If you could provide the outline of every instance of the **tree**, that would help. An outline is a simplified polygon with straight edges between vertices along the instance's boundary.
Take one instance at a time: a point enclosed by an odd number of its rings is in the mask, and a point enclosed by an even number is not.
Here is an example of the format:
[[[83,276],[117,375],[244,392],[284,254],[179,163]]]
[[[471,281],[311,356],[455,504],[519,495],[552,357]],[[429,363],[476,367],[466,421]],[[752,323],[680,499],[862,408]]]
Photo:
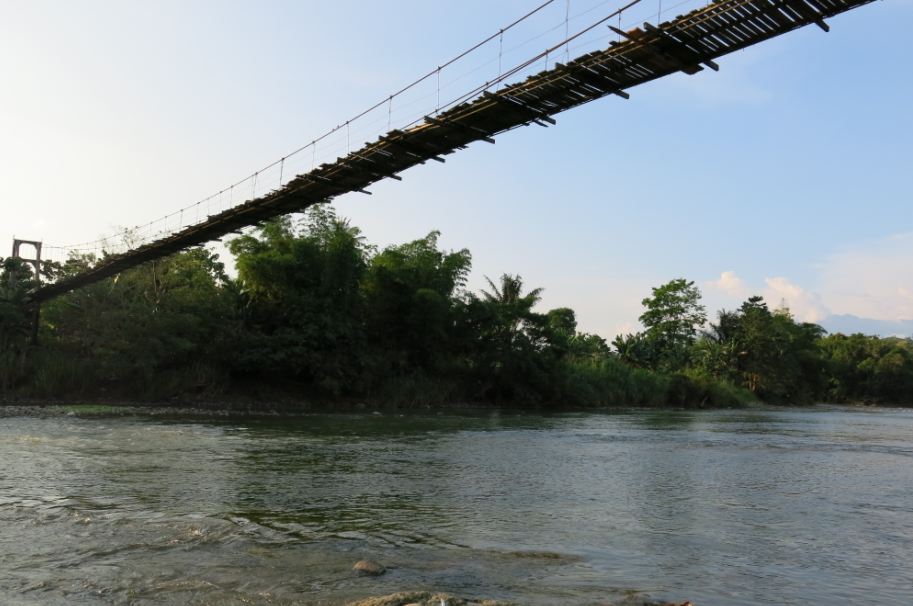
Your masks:
[[[652,296],[643,299],[642,304],[646,309],[639,319],[646,329],[644,336],[649,353],[649,364],[652,368],[667,371],[681,370],[687,364],[689,348],[695,341],[699,329],[707,320],[705,307],[700,304],[701,294],[694,282],[679,278],[652,289]]]
[[[32,284],[32,275],[22,260],[15,258],[0,259],[0,390],[8,390],[21,377],[30,331],[30,322],[23,303],[24,295]]]
[[[549,327],[555,334],[563,337],[570,341],[577,333],[577,325],[576,314],[572,308],[561,307],[549,310],[546,315]]]
[[[652,351],[643,333],[629,333],[625,335],[618,334],[612,342],[612,346],[615,347],[616,353],[619,359],[630,366],[641,368],[647,368],[651,366],[653,362],[652,357]]]
[[[573,309],[564,307],[550,310],[546,313],[547,329],[546,337],[551,348],[557,357],[562,358],[569,357],[573,359],[594,359],[608,355],[608,348],[604,339],[596,335],[578,332],[576,314]]]
[[[361,289],[370,252],[357,228],[336,217],[330,207],[311,207],[297,222],[287,217],[267,222],[255,233],[239,237],[230,243],[230,249],[236,258],[243,313],[233,367],[235,373],[308,384],[323,392],[339,394],[358,385],[363,379],[364,354],[363,297]]]
[[[536,288],[523,295],[523,279],[518,275],[505,274],[501,276],[499,284],[495,284],[490,278],[486,277],[490,290],[482,290],[483,297],[488,302],[496,305],[509,312],[514,328],[518,326],[524,317],[530,314],[532,309],[541,299],[542,288]]]
[[[836,402],[865,401],[910,404],[913,392],[913,340],[893,337],[881,338],[859,334],[848,335],[834,334],[820,340],[819,346],[827,367],[827,397]]]
[[[234,302],[227,291],[228,279],[217,256],[204,248],[193,248],[128,270],[117,276],[79,289],[45,303],[42,314],[42,340],[53,347],[42,373],[41,389],[53,391],[59,385],[67,385],[72,396],[84,389],[112,390],[139,395],[170,397],[175,391],[211,389],[223,378],[213,370],[231,354],[223,336],[230,333],[226,319],[231,312]],[[74,257],[58,269],[58,274],[64,277],[96,262],[93,257]]]
[[[499,284],[486,277],[490,290],[482,290],[483,301],[493,313],[492,326],[494,339],[498,348],[505,352],[512,350],[516,347],[523,348],[530,345],[532,334],[528,329],[548,323],[544,316],[531,311],[541,298],[542,288],[536,288],[523,295],[523,279],[518,275],[505,274],[501,276]]]
[[[815,324],[795,322],[788,309],[782,308],[771,312],[761,296],[752,296],[736,312],[720,311],[718,324],[712,325],[694,349],[694,359],[699,366],[713,376],[746,388],[764,399],[786,402],[808,402],[822,394],[824,389],[823,365],[818,345],[824,329]]]
[[[363,284],[366,307],[366,320],[378,374],[407,374],[413,371],[427,371],[440,367],[456,347],[456,296],[463,287],[471,266],[471,256],[468,250],[443,251],[438,248],[439,232],[433,231],[423,238],[401,245],[388,247],[371,259]]]
[[[552,315],[552,326],[548,315],[532,311],[541,299],[542,288],[536,288],[524,293],[523,279],[518,275],[503,274],[497,283],[486,277],[489,288],[482,291],[482,297],[469,303],[476,311],[479,346],[475,355],[487,386],[483,397],[498,400],[525,400],[531,402],[550,397],[556,363],[563,350],[558,333],[569,330],[572,323],[576,327],[576,320],[561,310]]]

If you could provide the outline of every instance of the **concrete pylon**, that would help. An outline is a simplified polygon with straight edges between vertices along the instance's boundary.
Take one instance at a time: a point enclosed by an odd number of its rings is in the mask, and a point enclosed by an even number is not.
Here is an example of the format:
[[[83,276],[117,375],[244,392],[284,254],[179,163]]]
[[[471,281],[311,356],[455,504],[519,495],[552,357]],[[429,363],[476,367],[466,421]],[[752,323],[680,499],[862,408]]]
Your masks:
[[[36,286],[40,284],[41,280],[41,262],[42,242],[32,240],[14,239],[12,249],[12,257],[17,258],[32,266],[34,270],[34,277]],[[34,247],[34,258],[22,256],[21,251],[23,245]]]
[[[23,262],[31,265],[34,271],[34,282],[36,289],[41,283],[41,271],[42,263],[41,259],[42,247],[42,242],[38,241],[13,238],[12,257],[20,259]],[[40,315],[40,304],[33,304],[32,332],[31,337],[33,343],[37,343]],[[22,257],[21,250],[24,245],[33,247],[34,251],[34,257]],[[10,279],[13,279],[12,274]]]

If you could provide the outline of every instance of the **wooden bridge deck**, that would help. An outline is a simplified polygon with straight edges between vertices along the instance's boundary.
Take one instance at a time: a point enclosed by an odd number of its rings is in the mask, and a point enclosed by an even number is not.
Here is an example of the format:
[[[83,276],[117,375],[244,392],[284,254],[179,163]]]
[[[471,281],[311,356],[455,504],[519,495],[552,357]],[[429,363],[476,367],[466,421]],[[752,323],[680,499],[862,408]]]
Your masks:
[[[394,130],[331,164],[325,164],[292,180],[284,188],[211,216],[204,221],[127,252],[105,258],[89,270],[37,289],[29,298],[38,303],[105,278],[145,262],[213,240],[244,227],[329,200],[344,193],[360,191],[383,178],[398,178],[397,173],[430,160],[443,161],[444,157],[476,141],[493,141],[494,136],[530,123],[554,123],[552,115],[611,94],[628,97],[624,90],[679,71],[692,74],[706,67],[716,69],[714,59],[812,23],[827,31],[825,19],[868,3],[873,0],[722,0],[657,26],[649,25],[622,33],[623,41],[529,77],[524,81],[481,96],[443,112],[408,130]]]

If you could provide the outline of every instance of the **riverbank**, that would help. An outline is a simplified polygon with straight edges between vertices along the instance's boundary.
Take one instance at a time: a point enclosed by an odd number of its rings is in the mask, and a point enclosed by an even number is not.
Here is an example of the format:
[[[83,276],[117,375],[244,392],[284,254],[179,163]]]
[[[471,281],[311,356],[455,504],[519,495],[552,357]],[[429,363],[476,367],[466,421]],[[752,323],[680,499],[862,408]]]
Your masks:
[[[532,407],[468,404],[414,407],[399,407],[388,404],[370,404],[362,402],[339,404],[288,403],[212,402],[204,401],[192,403],[145,403],[118,401],[97,401],[89,403],[84,400],[66,401],[53,401],[13,400],[0,403],[0,418],[23,416],[38,418],[50,418],[70,416],[81,417],[118,417],[137,416],[169,418],[293,417],[315,414],[432,414],[476,414],[485,412],[528,413],[587,413],[655,410],[684,411],[697,409],[688,407],[670,407],[647,408],[634,406],[593,409],[570,409],[548,410]],[[757,403],[739,407],[739,409],[752,409],[767,408],[763,404]],[[714,410],[727,410],[735,407],[718,407]]]
[[[412,408],[387,405],[370,405],[364,402],[323,404],[283,402],[279,403],[215,401],[202,401],[191,403],[176,403],[172,402],[146,403],[122,401],[97,401],[89,403],[84,400],[65,401],[12,400],[0,402],[0,418],[23,417],[41,418],[72,417],[137,417],[189,419],[194,418],[235,418],[239,417],[262,418],[289,418],[317,414],[465,414],[476,414],[484,412],[529,413],[612,413],[658,411],[681,412],[699,410],[750,410],[755,411],[812,408],[841,410],[884,409],[902,409],[910,406],[869,403],[818,403],[802,407],[773,405],[757,402],[738,407],[695,408],[670,406],[645,408],[636,406],[598,409],[566,409],[546,411],[536,408],[509,407],[474,404]]]
[[[8,416],[18,410],[23,414],[34,408],[33,415],[50,416],[72,413],[83,415],[127,415],[140,414],[156,416],[287,416],[316,413],[415,412],[476,412],[493,410],[524,412],[580,412],[613,411],[631,409],[675,409],[686,410],[747,408],[761,403],[743,395],[737,398],[701,398],[693,401],[676,398],[665,400],[659,399],[646,403],[640,399],[629,400],[630,405],[606,404],[598,406],[587,406],[576,403],[559,403],[504,401],[476,401],[465,399],[435,399],[420,402],[410,398],[377,397],[373,398],[343,397],[332,398],[296,393],[290,390],[275,388],[246,389],[235,392],[198,396],[172,397],[164,400],[106,395],[81,395],[77,397],[26,397],[0,394],[0,416]]]

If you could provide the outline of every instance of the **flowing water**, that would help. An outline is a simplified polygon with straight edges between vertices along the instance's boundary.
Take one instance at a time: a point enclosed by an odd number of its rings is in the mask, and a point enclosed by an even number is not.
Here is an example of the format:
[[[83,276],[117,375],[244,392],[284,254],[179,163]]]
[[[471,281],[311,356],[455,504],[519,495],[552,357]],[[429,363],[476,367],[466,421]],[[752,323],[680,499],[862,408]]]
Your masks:
[[[623,602],[633,596],[694,601],[697,606],[744,604],[913,604],[913,411],[826,409],[543,415],[518,414],[436,415],[314,415],[290,419],[166,420],[159,418],[0,418],[0,604],[343,604],[348,600],[408,589],[428,589],[535,605],[575,605]],[[381,562],[390,570],[379,578],[354,577],[350,566],[363,557]]]

